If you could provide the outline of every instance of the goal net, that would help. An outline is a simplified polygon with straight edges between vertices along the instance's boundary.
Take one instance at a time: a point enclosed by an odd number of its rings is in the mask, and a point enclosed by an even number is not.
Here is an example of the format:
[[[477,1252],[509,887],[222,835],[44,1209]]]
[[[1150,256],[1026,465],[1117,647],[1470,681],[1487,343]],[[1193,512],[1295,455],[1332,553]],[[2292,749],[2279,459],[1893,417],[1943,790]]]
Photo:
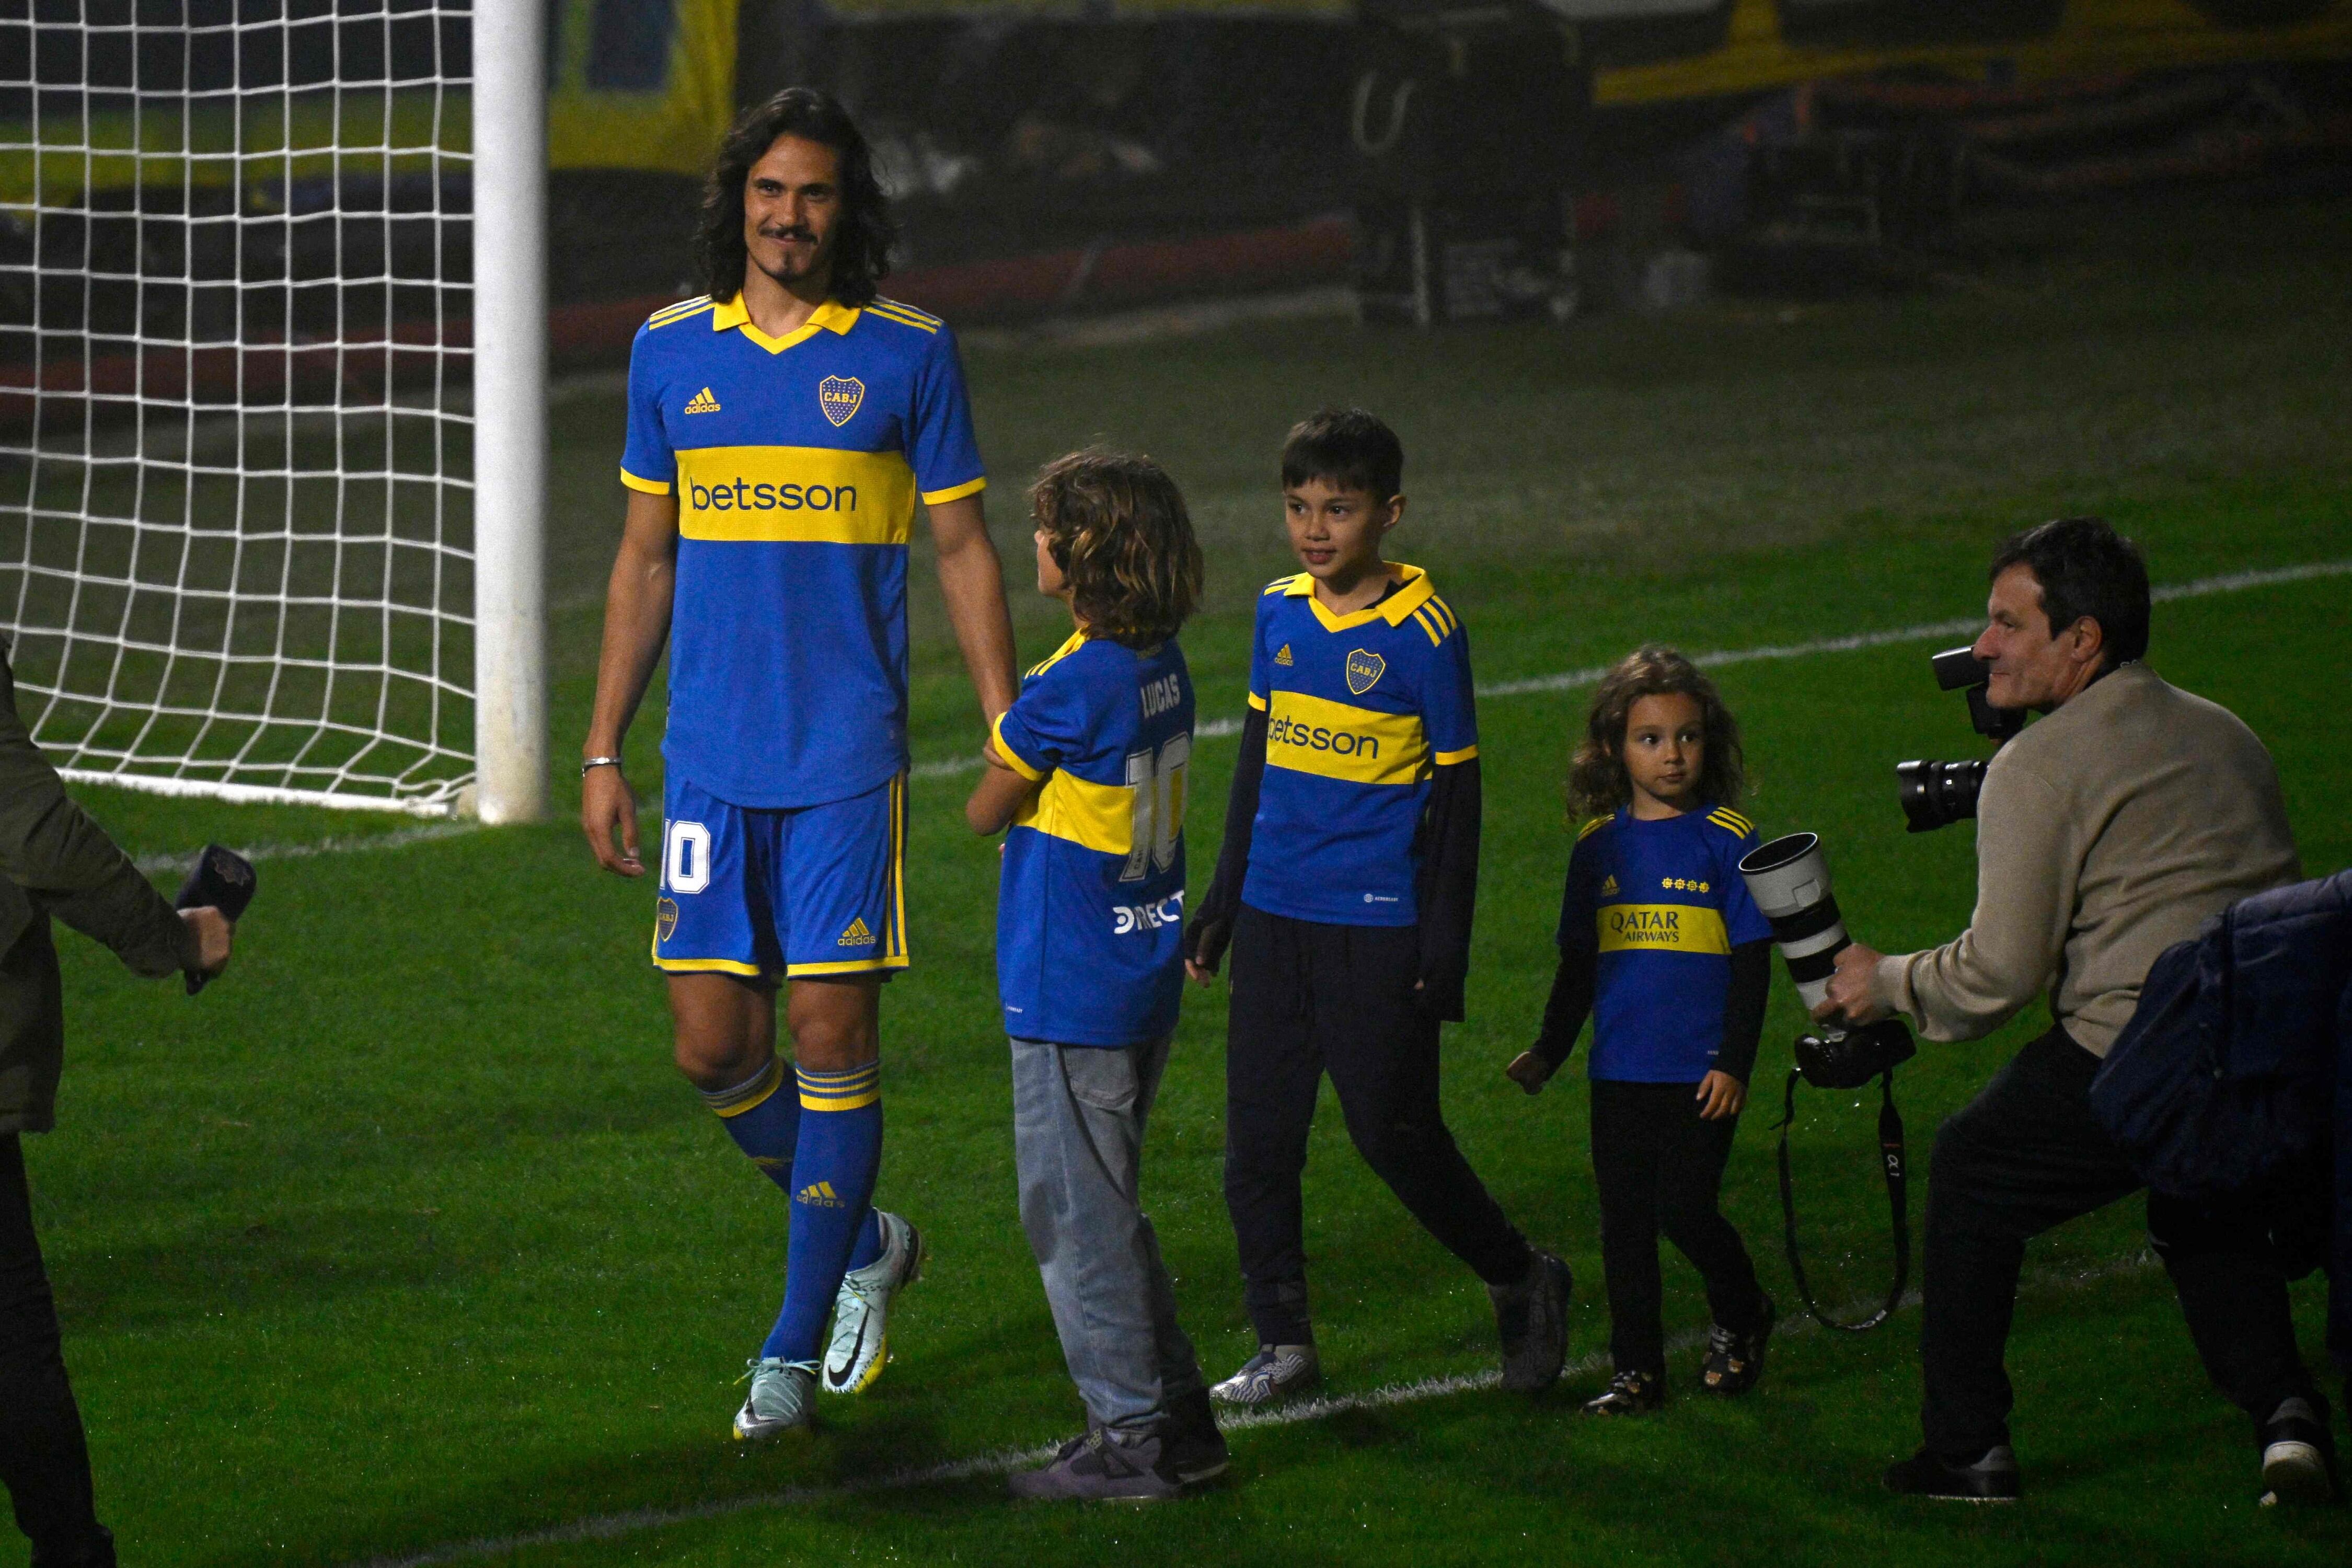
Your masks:
[[[476,763],[471,85],[471,8],[424,0],[24,0],[0,25],[0,620],[12,641],[20,712],[68,777],[172,793],[447,812],[468,805]]]

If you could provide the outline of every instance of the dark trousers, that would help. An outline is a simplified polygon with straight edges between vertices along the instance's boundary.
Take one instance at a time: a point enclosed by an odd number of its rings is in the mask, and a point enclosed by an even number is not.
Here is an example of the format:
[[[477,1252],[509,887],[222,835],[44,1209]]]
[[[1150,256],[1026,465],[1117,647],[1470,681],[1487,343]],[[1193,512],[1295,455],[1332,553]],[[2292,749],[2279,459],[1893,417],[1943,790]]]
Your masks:
[[[61,1356],[59,1326],[34,1228],[20,1139],[14,1133],[0,1135],[0,1475],[11,1496],[18,1526],[30,1540],[35,1568],[112,1564],[111,1540],[95,1517],[92,1483],[82,1426]]]
[[[2025,1046],[1972,1101],[1946,1122],[1935,1140],[1926,1210],[1921,1348],[1925,1389],[1922,1420],[1927,1447],[1944,1457],[1972,1458],[2008,1438],[2012,1391],[2002,1362],[2027,1239],[2120,1199],[2144,1185],[2090,1112],[2087,1093],[2099,1061],[2056,1027]],[[2172,1279],[2194,1342],[2215,1384],[2260,1426],[2287,1397],[2302,1396],[2326,1410],[2295,1346],[2284,1274],[2262,1210],[2201,1205],[2151,1193],[2147,1209],[2150,1241]]]
[[[1237,1240],[1248,1310],[1262,1343],[1302,1343],[1312,1339],[1307,1301],[1301,1181],[1320,1078],[1328,1072],[1357,1152],[1430,1233],[1490,1284],[1517,1284],[1528,1274],[1532,1253],[1464,1158],[1444,1121],[1439,1103],[1439,1025],[1417,1005],[1412,990],[1419,966],[1416,929],[1330,925],[1274,916],[1244,905],[1231,943],[1225,1196]]]
[[[1699,1116],[1695,1085],[1594,1080],[1591,1085],[1592,1159],[1601,1208],[1602,1253],[1612,1321],[1611,1351],[1616,1369],[1664,1376],[1662,1282],[1657,1241],[1660,1231],[1699,1269],[1716,1322],[1743,1333],[1761,1325],[1767,1300],[1740,1237],[1717,1208],[1721,1181],[1734,1141],[1737,1118],[1706,1121]]]

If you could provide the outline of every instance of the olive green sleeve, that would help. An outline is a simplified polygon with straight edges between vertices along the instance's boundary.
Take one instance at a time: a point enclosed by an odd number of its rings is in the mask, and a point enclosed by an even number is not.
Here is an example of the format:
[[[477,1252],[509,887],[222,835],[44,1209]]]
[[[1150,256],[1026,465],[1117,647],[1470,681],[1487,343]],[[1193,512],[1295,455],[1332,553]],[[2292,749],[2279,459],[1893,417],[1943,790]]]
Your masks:
[[[107,835],[68,797],[54,768],[32,739],[16,709],[12,669],[0,656],[0,873],[17,884],[42,908],[115,952],[127,966],[144,976],[162,977],[189,968],[194,961],[192,934],[169,903]]]

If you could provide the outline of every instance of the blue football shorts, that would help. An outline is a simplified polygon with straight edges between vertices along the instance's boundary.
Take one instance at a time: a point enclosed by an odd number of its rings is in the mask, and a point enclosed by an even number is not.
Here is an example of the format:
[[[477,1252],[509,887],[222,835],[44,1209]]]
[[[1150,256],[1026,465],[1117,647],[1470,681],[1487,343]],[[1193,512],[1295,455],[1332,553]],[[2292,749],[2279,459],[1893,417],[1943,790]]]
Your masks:
[[[861,795],[810,806],[777,809],[743,808],[717,799],[674,774],[667,783],[653,963],[669,973],[712,972],[751,977],[808,977],[894,972],[907,967],[903,890],[905,781],[903,773]]]

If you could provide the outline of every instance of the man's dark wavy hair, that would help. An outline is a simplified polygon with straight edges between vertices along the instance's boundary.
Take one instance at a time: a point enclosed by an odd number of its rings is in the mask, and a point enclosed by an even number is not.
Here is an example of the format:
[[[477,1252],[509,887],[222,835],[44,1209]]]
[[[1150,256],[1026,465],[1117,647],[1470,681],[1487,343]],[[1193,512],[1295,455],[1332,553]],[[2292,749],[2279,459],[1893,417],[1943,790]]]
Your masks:
[[[1996,579],[2011,565],[2027,565],[2040,586],[2042,603],[2053,637],[2086,616],[2101,626],[2107,669],[2144,658],[2149,640],[2152,596],[2144,558],[2138,545],[2097,517],[2073,517],[2048,521],[2012,536],[2003,543],[1991,563],[1988,579]]]
[[[724,138],[705,186],[695,252],[701,279],[709,297],[721,302],[740,292],[749,261],[743,235],[745,187],[751,169],[780,136],[793,135],[829,147],[838,154],[842,213],[834,245],[831,292],[841,303],[860,308],[874,300],[879,280],[887,275],[898,230],[874,173],[867,142],[840,102],[816,89],[793,86],[740,115]]]

